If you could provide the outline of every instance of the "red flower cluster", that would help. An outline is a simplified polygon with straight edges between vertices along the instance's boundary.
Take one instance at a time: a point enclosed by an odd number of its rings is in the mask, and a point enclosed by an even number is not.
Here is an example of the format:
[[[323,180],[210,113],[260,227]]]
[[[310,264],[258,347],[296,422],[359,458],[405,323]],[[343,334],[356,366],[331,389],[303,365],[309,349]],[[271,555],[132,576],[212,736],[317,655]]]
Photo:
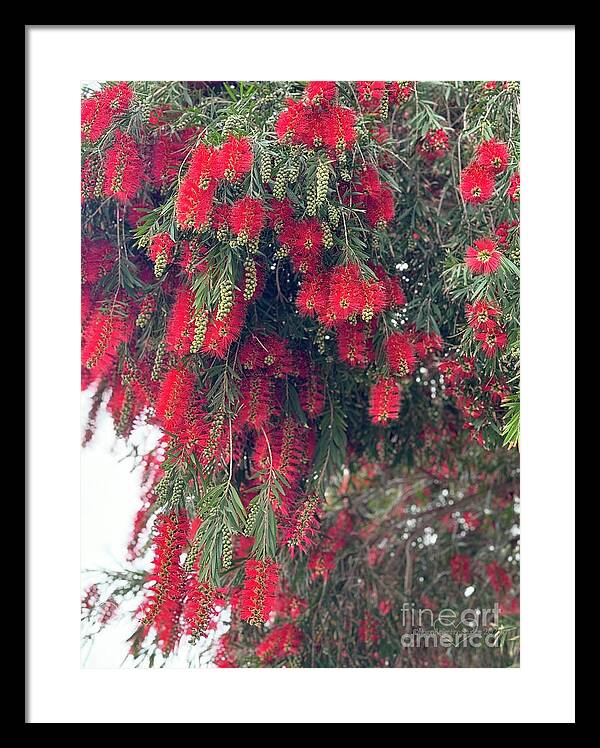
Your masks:
[[[401,401],[401,389],[396,380],[388,377],[389,378],[382,378],[371,387],[369,414],[373,423],[380,425],[384,425],[398,418]]]
[[[490,274],[498,270],[501,262],[502,254],[498,248],[496,242],[490,238],[485,238],[474,241],[474,247],[469,246],[466,251],[465,260],[466,265],[473,273],[482,274]]]
[[[119,346],[127,342],[131,333],[133,325],[131,316],[119,307],[109,311],[101,309],[94,313],[86,327],[83,338],[82,361],[85,367],[93,371],[94,375],[98,378],[108,373],[112,366]]]
[[[357,202],[359,206],[363,206],[366,211],[366,217],[371,226],[378,228],[382,228],[394,218],[394,203],[392,191],[382,183],[377,169],[372,166],[367,166],[357,185],[358,197]]]
[[[318,513],[319,499],[316,495],[311,495],[302,502],[294,514],[293,520],[285,536],[285,542],[290,550],[290,554],[293,558],[297,548],[301,553],[306,553],[310,545],[312,545],[314,536],[318,532],[320,524]]]
[[[124,202],[133,198],[141,187],[143,172],[143,162],[134,139],[118,129],[115,133],[115,140],[113,145],[107,152],[104,167],[105,172],[104,191],[107,196],[113,196]]]
[[[155,265],[155,274],[159,277],[164,271],[165,266],[172,262],[174,255],[175,243],[167,232],[161,232],[154,235],[151,240],[148,249],[148,255]]]
[[[392,333],[386,340],[385,345],[386,357],[391,371],[397,374],[401,377],[407,377],[413,372],[416,365],[416,357],[415,348],[408,334],[400,333]]]
[[[287,100],[287,107],[280,115],[275,126],[279,141],[305,145],[310,148],[325,147],[333,157],[341,154],[355,143],[357,135],[355,126],[356,114],[352,109],[335,104],[335,86],[322,82],[308,83],[303,99],[299,101]]]
[[[258,237],[264,225],[266,216],[264,207],[261,200],[247,196],[234,202],[229,212],[228,221],[230,227],[233,233],[238,239],[238,243],[245,244],[254,240]]]
[[[187,369],[172,368],[168,371],[161,384],[156,403],[156,416],[167,431],[176,431],[183,423],[191,403],[195,380],[192,372]]]
[[[178,623],[181,613],[185,582],[184,571],[180,563],[180,558],[187,542],[188,526],[189,522],[186,513],[169,515],[165,514],[158,515],[155,523],[153,572],[150,578],[152,585],[141,609],[143,626],[154,625],[162,651],[167,652],[172,650],[179,637]]]
[[[470,327],[477,331],[488,331],[496,329],[497,323],[497,318],[501,313],[498,307],[484,300],[479,300],[472,304],[467,303],[465,308],[466,312],[467,321]]]
[[[133,97],[133,92],[128,83],[122,82],[116,85],[105,88],[82,101],[81,110],[81,131],[83,140],[97,141],[108,129],[116,116],[124,112],[128,109]]]
[[[460,187],[463,198],[467,203],[480,204],[489,200],[493,193],[495,186],[495,177],[507,168],[509,157],[508,151],[505,144],[492,138],[480,144],[477,150],[475,158],[462,172]]]
[[[257,625],[268,621],[274,606],[276,588],[278,579],[278,565],[271,559],[259,560],[251,559],[246,562],[244,586],[240,603],[242,620],[248,621],[250,624]]]

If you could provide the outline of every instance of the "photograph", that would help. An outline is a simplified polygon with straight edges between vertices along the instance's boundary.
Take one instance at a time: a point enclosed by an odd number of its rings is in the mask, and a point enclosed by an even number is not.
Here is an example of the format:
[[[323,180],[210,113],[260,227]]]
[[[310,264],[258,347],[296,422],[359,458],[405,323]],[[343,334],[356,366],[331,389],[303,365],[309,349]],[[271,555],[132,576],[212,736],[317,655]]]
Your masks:
[[[85,665],[257,668],[390,668],[519,667],[519,258],[519,83],[514,81],[91,81],[83,85],[81,107],[81,259],[83,434],[83,527],[91,519],[82,544],[110,543],[115,564],[83,570],[82,633]],[[110,449],[140,482],[134,493],[105,458]],[[129,536],[110,518],[115,496],[130,508]],[[117,623],[124,636],[109,653],[103,631]],[[93,500],[109,521],[97,521]]]

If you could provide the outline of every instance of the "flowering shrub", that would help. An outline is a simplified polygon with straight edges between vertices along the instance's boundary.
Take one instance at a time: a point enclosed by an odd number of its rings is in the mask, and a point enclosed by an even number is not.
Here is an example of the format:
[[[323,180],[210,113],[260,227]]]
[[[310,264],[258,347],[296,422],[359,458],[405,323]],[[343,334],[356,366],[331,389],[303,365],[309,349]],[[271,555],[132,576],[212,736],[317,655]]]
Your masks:
[[[83,614],[91,636],[112,620],[131,615],[130,655],[134,660],[170,657],[185,642],[212,641],[211,657],[218,666],[433,666],[512,663],[514,651],[405,651],[397,618],[405,603],[430,608],[501,605],[499,630],[518,615],[516,508],[518,504],[519,221],[518,89],[514,83],[317,82],[299,83],[118,82],[84,94],[82,102],[82,387],[94,394],[83,443],[93,438],[95,419],[104,402],[119,436],[126,439],[143,423],[161,429],[159,445],[143,457],[144,475],[140,504],[127,551],[131,570],[105,574],[84,592]]]

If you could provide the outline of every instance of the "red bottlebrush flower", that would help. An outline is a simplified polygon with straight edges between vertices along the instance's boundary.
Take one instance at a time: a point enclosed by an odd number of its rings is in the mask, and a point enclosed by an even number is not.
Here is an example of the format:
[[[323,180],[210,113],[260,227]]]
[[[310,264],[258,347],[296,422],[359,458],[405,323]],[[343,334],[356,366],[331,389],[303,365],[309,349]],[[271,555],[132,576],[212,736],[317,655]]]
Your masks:
[[[251,144],[248,138],[239,138],[229,135],[226,141],[219,150],[215,152],[213,163],[212,176],[218,179],[225,179],[230,182],[237,182],[241,177],[250,172],[253,162],[253,157]]]
[[[486,565],[486,573],[490,584],[496,593],[507,593],[511,588],[512,584],[509,574],[495,561]]]
[[[258,237],[264,225],[266,216],[264,207],[261,200],[247,196],[233,203],[229,212],[228,221],[230,228],[235,236],[244,243],[250,242]]]
[[[477,150],[475,162],[478,166],[489,170],[495,174],[500,174],[507,168],[509,157],[508,149],[505,143],[496,140],[492,138],[480,144]]]
[[[491,378],[483,388],[483,391],[489,394],[492,401],[493,401],[497,404],[501,403],[504,398],[509,394],[509,390],[505,383],[493,378]]]
[[[356,124],[356,115],[355,111],[349,108],[340,106],[332,106],[322,114],[321,120],[323,144],[334,154],[339,154],[352,147],[356,141],[357,137]]]
[[[338,266],[332,269],[330,275],[330,281],[329,304],[337,320],[345,320],[362,311],[361,296],[361,285],[360,270],[357,264],[350,264],[343,266]]]
[[[81,123],[82,139],[88,139],[93,142],[99,139],[108,128],[117,114],[121,114],[128,108],[134,93],[125,81],[116,85],[103,89],[92,96],[83,100],[81,107]]]
[[[293,623],[286,623],[271,630],[256,648],[256,654],[262,663],[270,663],[282,660],[297,654],[299,651],[301,643],[301,632]]]
[[[299,139],[298,134],[302,128],[302,121],[304,117],[305,108],[301,102],[297,102],[289,98],[286,102],[287,108],[281,112],[275,125],[275,131],[278,137],[281,142],[298,142]]]
[[[418,144],[417,149],[426,160],[433,161],[444,156],[448,150],[449,146],[449,138],[447,133],[443,128],[438,128],[427,131],[422,141]]]
[[[399,414],[401,399],[401,389],[395,379],[391,378],[381,378],[372,387],[370,393],[370,401],[369,414],[373,423],[380,425],[384,425],[398,418]]]
[[[302,273],[310,273],[318,271],[321,264],[323,244],[323,234],[321,226],[317,219],[308,219],[289,226],[280,235],[280,242],[289,246],[290,258],[295,270]]]
[[[184,571],[180,564],[180,558],[187,541],[188,521],[186,514],[161,514],[156,517],[154,528],[153,541],[154,552],[153,569],[150,579],[152,585],[141,609],[143,614],[142,625],[148,626],[154,623],[157,629],[161,627],[163,635],[167,630],[172,630],[174,613],[179,612],[184,592]],[[167,637],[162,642],[167,645]]]
[[[181,183],[176,197],[175,210],[178,228],[200,231],[207,229],[210,225],[216,184],[212,181],[203,190],[194,179],[188,173]]]
[[[392,608],[392,605],[390,601],[386,599],[379,601],[378,610],[381,616],[385,616],[389,614]]]
[[[408,335],[401,333],[392,333],[385,342],[385,348],[387,360],[391,370],[403,377],[409,376],[414,370],[416,363],[415,349],[410,340]]]
[[[132,137],[118,130],[115,133],[115,142],[107,152],[104,165],[105,172],[104,191],[107,196],[113,196],[124,202],[133,198],[141,186],[143,171],[143,162],[136,143]]]
[[[337,94],[337,86],[335,82],[327,81],[311,81],[306,86],[304,95],[306,102],[312,106],[325,106],[331,103],[335,98]]]
[[[194,339],[195,325],[194,302],[194,293],[188,288],[184,286],[177,290],[175,299],[171,312],[166,332],[165,339],[167,350],[180,355],[185,355],[190,353],[190,348]]]
[[[271,380],[266,376],[262,374],[257,374],[244,378],[240,384],[240,410],[237,417],[237,422],[241,425],[248,425],[258,431],[268,422],[271,412],[272,390]]]
[[[211,182],[214,175],[216,155],[215,149],[201,143],[193,150],[190,160],[190,164],[186,176],[189,180],[201,190],[206,190]]]
[[[337,327],[337,334],[338,352],[341,359],[352,366],[364,368],[374,359],[371,337],[365,324],[357,324],[343,323]]]
[[[379,228],[386,225],[394,217],[394,204],[393,195],[390,189],[382,183],[377,170],[371,166],[367,166],[362,174],[357,188],[358,194],[358,203],[365,206],[367,221],[373,226]]]
[[[150,184],[156,187],[161,187],[174,181],[178,175],[179,170],[184,156],[184,144],[167,134],[160,134],[151,147],[148,165],[148,180]]]
[[[473,162],[462,171],[460,185],[461,193],[465,202],[476,204],[480,204],[485,202],[491,198],[495,185],[495,180],[493,175],[490,170],[484,168]]]
[[[478,331],[490,331],[496,329],[497,325],[497,319],[501,313],[498,307],[483,300],[479,300],[472,304],[467,303],[465,308],[466,312],[467,321],[470,327]]]
[[[468,585],[470,584],[472,578],[470,561],[469,557],[461,554],[457,554],[450,559],[451,575],[453,580],[458,583]]]
[[[475,339],[481,343],[481,347],[483,351],[488,358],[492,358],[496,356],[498,352],[506,347],[508,339],[506,333],[497,328],[488,331],[484,331],[476,334]]]
[[[374,110],[378,108],[387,90],[385,81],[357,81],[356,86],[360,103],[368,110]]]
[[[301,313],[310,317],[320,317],[325,314],[327,307],[329,296],[329,274],[318,274],[318,275],[307,277],[300,283],[299,290],[296,299],[296,305]]]
[[[294,210],[289,198],[285,198],[282,200],[274,200],[271,202],[269,218],[269,225],[278,233],[285,227],[289,225],[294,218]]]
[[[169,370],[161,384],[156,404],[156,416],[167,431],[176,431],[183,423],[188,409],[190,405],[194,387],[194,376],[190,370],[173,368]]]
[[[180,245],[180,251],[177,263],[190,276],[196,273],[201,273],[205,272],[207,268],[206,263],[203,258],[206,253],[206,248],[198,245],[196,241],[182,241]]]
[[[85,367],[93,371],[95,375],[100,376],[106,374],[114,362],[117,351],[120,345],[128,340],[132,329],[132,319],[120,309],[115,309],[110,311],[98,310],[91,318],[84,333],[84,343],[82,351],[82,362]]]
[[[473,247],[468,247],[466,251],[465,260],[466,265],[473,273],[482,274],[490,274],[498,270],[501,262],[502,254],[498,249],[494,240],[490,238],[476,240]]]
[[[510,183],[507,194],[513,202],[519,202],[520,198],[520,173],[515,173],[512,177]]]
[[[298,392],[301,407],[309,420],[313,420],[322,414],[325,406],[325,397],[324,386],[322,378],[316,371],[311,370],[305,380],[299,385]]]
[[[210,630],[214,625],[214,618],[216,614],[216,589],[209,583],[200,583],[198,579],[198,573],[195,569],[189,576],[185,584],[186,598],[183,609],[183,616],[185,623],[185,634],[191,637],[192,643],[199,639],[207,636]]]
[[[244,586],[240,603],[242,619],[253,625],[258,625],[269,620],[270,614],[274,607],[276,589],[278,580],[278,566],[271,558],[261,560],[251,559],[246,562]]]
[[[310,495],[304,500],[296,510],[291,524],[285,535],[285,541],[290,551],[291,558],[293,558],[297,549],[302,553],[306,553],[308,549],[313,543],[313,539],[320,527],[320,523],[318,512],[320,501],[319,497],[315,495]]]
[[[214,316],[209,320],[206,331],[202,347],[202,351],[224,359],[231,344],[238,339],[241,333],[244,323],[248,306],[243,299],[241,292],[236,292],[232,309],[223,319],[219,320]]]
[[[267,335],[260,335],[254,334],[247,338],[240,348],[238,356],[239,361],[243,368],[255,371],[264,370],[274,377],[281,377],[291,373],[292,357],[285,339],[273,334]]]

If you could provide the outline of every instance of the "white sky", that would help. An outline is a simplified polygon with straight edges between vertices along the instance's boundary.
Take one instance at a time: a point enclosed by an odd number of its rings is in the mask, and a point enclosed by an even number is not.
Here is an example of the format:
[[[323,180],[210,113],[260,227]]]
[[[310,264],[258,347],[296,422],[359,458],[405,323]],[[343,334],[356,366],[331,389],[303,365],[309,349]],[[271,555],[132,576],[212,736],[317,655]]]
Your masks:
[[[99,569],[120,569],[125,562],[127,545],[134,517],[139,506],[140,484],[140,469],[134,469],[134,458],[129,456],[130,448],[121,440],[116,440],[112,421],[103,407],[98,415],[96,430],[91,442],[81,451],[81,571]],[[128,650],[127,639],[134,630],[130,619],[112,623],[96,636],[92,648],[82,651],[82,666],[88,668],[120,668]],[[131,441],[137,445],[146,444],[150,446],[156,443],[158,431],[151,427],[141,427],[132,434]],[[91,400],[90,393],[82,393],[82,434],[85,427],[86,416]],[[187,666],[184,647],[179,655],[169,659],[168,667]],[[82,589],[86,587],[92,576],[82,573]]]

